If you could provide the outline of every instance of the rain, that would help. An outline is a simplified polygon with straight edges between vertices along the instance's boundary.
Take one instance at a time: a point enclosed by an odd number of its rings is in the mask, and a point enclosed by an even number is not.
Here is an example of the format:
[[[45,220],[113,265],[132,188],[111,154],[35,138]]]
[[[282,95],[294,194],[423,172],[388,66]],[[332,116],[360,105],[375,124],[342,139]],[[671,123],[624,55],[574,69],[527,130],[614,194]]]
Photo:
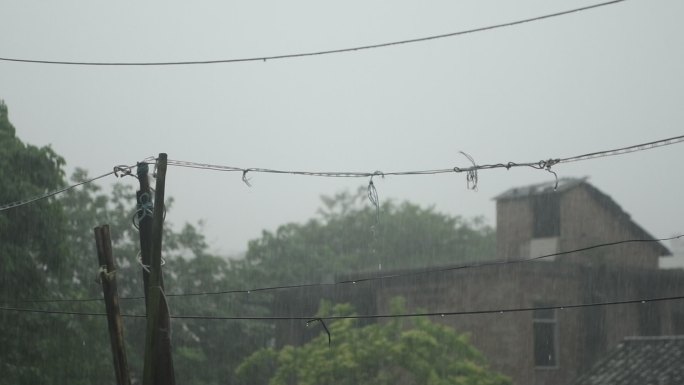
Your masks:
[[[684,96],[682,3],[672,0],[651,3],[637,0],[549,2],[538,1],[387,2],[189,3],[89,5],[71,0],[54,4],[8,0],[3,3],[0,52],[0,385],[9,384],[265,384],[538,384],[680,384],[684,382],[684,209],[677,167],[682,161],[684,112],[677,102]]]

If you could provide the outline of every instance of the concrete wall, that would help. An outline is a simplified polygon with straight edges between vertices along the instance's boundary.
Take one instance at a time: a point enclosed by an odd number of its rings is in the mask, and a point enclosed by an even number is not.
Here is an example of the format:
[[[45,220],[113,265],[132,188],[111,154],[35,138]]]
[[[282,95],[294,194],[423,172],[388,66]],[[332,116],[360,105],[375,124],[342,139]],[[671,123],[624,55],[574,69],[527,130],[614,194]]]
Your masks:
[[[585,184],[581,184],[566,191],[558,192],[560,196],[560,226],[559,251],[566,251],[608,242],[639,238],[643,238],[642,234],[635,232],[635,226],[627,215],[618,213],[613,207],[617,205],[611,201],[607,204],[608,197]],[[529,249],[529,243],[533,236],[534,215],[531,196],[497,201],[497,257],[505,260],[525,258],[524,252]],[[558,260],[594,265],[609,264],[657,269],[659,253],[652,243],[632,243],[621,245],[606,247],[592,251],[572,254],[561,257]]]
[[[590,251],[562,256],[551,262],[530,262],[442,272],[313,289],[300,289],[281,292],[276,296],[274,311],[276,315],[314,314],[321,298],[354,304],[359,314],[388,314],[391,298],[398,296],[404,297],[409,311],[441,312],[528,308],[540,305],[569,305],[672,296],[684,294],[684,271],[657,271],[659,249],[648,243],[632,244],[599,248]],[[684,301],[672,301],[556,310],[557,327],[558,365],[553,368],[536,368],[534,362],[533,313],[529,311],[488,314],[435,317],[434,321],[446,324],[470,335],[471,342],[484,354],[493,369],[511,377],[517,385],[536,385],[567,384],[594,364],[625,337],[643,335],[667,335],[684,330]],[[586,184],[582,184],[561,193],[559,246],[561,251],[574,249],[612,241],[643,237],[639,230],[611,199]],[[530,200],[522,198],[497,201],[497,258],[511,260],[520,258],[520,252],[533,237],[533,208]],[[303,327],[303,321],[277,322],[278,345],[300,344],[320,333],[320,329]]]
[[[660,297],[681,294],[684,289],[684,273],[674,274],[656,271],[645,275],[639,270],[614,270],[571,264],[533,262],[520,265],[507,265],[452,272],[421,278],[393,279],[384,283],[383,287],[372,289],[377,302],[377,312],[389,312],[389,299],[400,295],[405,298],[409,311],[427,310],[431,312],[465,311],[524,308],[546,305],[554,306]],[[673,312],[684,312],[684,302],[632,304],[556,310],[558,365],[553,368],[535,367],[534,358],[533,315],[532,311],[437,317],[433,319],[470,335],[470,341],[488,358],[491,368],[512,378],[516,384],[552,385],[569,383],[594,364],[625,337],[650,334],[665,335],[674,333]]]

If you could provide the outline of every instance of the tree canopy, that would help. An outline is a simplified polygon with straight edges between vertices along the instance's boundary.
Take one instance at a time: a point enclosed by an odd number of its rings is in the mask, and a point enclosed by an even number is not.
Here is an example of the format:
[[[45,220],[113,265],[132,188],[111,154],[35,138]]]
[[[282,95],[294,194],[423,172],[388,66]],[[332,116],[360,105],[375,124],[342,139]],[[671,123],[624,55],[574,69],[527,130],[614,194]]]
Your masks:
[[[52,199],[36,202],[21,209],[0,211],[0,255],[16,255],[17,257],[5,260],[0,266],[0,296],[11,299],[33,296],[44,291],[47,278],[58,270],[60,264],[66,257],[62,235],[65,230],[65,219],[60,205]],[[0,203],[13,202],[39,195],[62,186],[64,174],[61,168],[65,161],[49,147],[40,148],[24,144],[15,134],[15,129],[9,120],[7,106],[0,100],[0,182]],[[42,271],[35,266],[42,266]]]
[[[341,274],[382,269],[401,269],[453,264],[493,257],[495,252],[495,231],[480,218],[470,220],[437,212],[434,208],[424,208],[409,202],[397,204],[391,201],[383,202],[378,218],[375,209],[365,204],[365,188],[360,188],[356,193],[342,192],[331,197],[323,196],[319,217],[311,219],[305,223],[291,223],[280,226],[275,232],[264,231],[259,239],[250,241],[243,265],[255,282],[268,281],[272,284],[324,279],[332,272]]]
[[[61,281],[63,268],[69,262],[63,235],[66,230],[65,219],[61,205],[52,199],[35,202],[18,209],[0,210],[0,299],[6,304],[17,300],[47,295],[51,282]],[[9,203],[40,195],[63,185],[63,160],[49,147],[40,148],[25,144],[15,135],[15,129],[9,120],[7,106],[0,100],[0,202]],[[22,317],[16,314],[3,313],[0,331],[0,383],[48,383],[48,373],[40,367],[54,352],[54,342],[31,333],[19,334],[17,329],[42,330],[56,326],[63,327],[63,322],[37,317]]]
[[[211,253],[199,226],[185,224],[178,229],[168,220],[164,231],[164,274],[167,293],[213,292],[296,283],[320,282],[332,273],[350,273],[381,268],[388,269],[456,263],[491,256],[494,250],[493,230],[477,219],[468,220],[409,203],[384,202],[379,215],[363,201],[363,191],[324,197],[319,215],[304,223],[288,223],[249,242],[244,259],[230,260]],[[102,296],[100,285],[95,280],[97,265],[92,228],[104,224],[110,224],[120,297],[142,296],[142,272],[136,258],[139,250],[138,235],[131,221],[136,209],[133,184],[116,183],[109,191],[92,182],[66,193],[0,212],[0,299],[4,306],[65,311],[100,313],[104,310],[102,302],[88,300]],[[319,339],[305,346],[278,351],[265,349],[276,338],[272,323],[256,321],[173,320],[174,362],[178,384],[199,385],[235,383],[239,375],[244,381],[260,355],[272,358],[296,354],[301,360],[308,372],[296,372],[278,358],[278,371],[306,379],[329,375],[317,372],[321,357],[335,357],[341,362],[361,364],[357,358],[343,358],[351,354],[366,355],[364,371],[380,364],[384,370],[367,374],[379,382],[396,374],[393,368],[409,360],[426,363],[408,351],[400,352],[415,333],[430,339],[456,338],[463,347],[466,341],[444,327],[421,321],[403,325],[382,324],[356,328],[353,322],[338,322],[331,324],[335,340],[360,338],[371,345],[364,347],[336,343],[331,350]],[[26,383],[112,384],[114,380],[105,318],[2,311],[0,334],[0,385]],[[22,143],[10,122],[6,105],[0,102],[0,205],[36,196],[66,185],[63,159],[49,147],[41,148]],[[221,295],[168,297],[173,314],[271,316],[274,298],[268,295]],[[133,378],[141,378],[145,323],[139,319],[125,319],[125,333],[129,363]],[[123,313],[144,314],[144,303],[139,300],[121,300]],[[89,179],[86,170],[76,169],[70,180],[75,183]],[[467,348],[464,356],[478,369],[483,362]],[[416,381],[425,379],[423,369],[406,367]],[[391,362],[376,355],[381,349],[390,349]],[[247,383],[259,384],[264,372]],[[335,311],[348,312],[352,309],[338,305]],[[172,211],[172,198],[164,204]],[[69,299],[86,299],[80,303]]]
[[[377,323],[359,327],[354,319],[343,319],[330,322],[328,327],[332,341],[329,346],[328,335],[323,332],[316,338],[301,346],[286,346],[281,349],[267,348],[256,351],[237,368],[238,379],[244,384],[286,385],[290,384],[307,385],[330,384],[347,385],[392,385],[396,384],[453,385],[504,385],[512,383],[506,378],[490,370],[483,356],[468,343],[467,336],[459,334],[449,327],[432,322],[428,319],[422,318],[406,321],[396,318],[384,323]],[[354,315],[352,306],[338,303],[332,310],[333,315]],[[395,313],[403,312],[402,298],[394,298],[393,309]],[[330,304],[323,302],[320,314],[329,314]]]

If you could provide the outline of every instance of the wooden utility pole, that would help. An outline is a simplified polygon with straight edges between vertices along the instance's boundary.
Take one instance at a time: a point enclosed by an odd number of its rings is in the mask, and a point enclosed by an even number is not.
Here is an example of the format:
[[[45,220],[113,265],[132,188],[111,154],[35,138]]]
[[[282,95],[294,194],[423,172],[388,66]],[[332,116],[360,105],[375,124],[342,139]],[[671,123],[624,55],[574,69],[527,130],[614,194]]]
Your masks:
[[[146,300],[146,310],[149,312],[147,297],[149,284],[149,267],[151,264],[151,237],[153,209],[153,201],[148,177],[149,167],[147,163],[143,162],[137,164],[137,174],[140,187],[136,193],[137,205],[137,214],[139,235],[140,243],[142,271],[143,277],[143,287]]]
[[[100,270],[100,276],[106,309],[114,366],[116,377],[117,385],[131,385],[123,336],[123,328],[119,305],[118,292],[116,278],[116,269],[113,258],[110,233],[108,224],[94,228],[97,253]]]
[[[157,160],[157,177],[149,241],[143,238],[143,231],[141,231],[141,255],[144,265],[145,261],[144,254],[149,252],[149,273],[146,288],[147,321],[143,385],[175,385],[175,379],[171,354],[170,339],[170,322],[168,308],[164,294],[161,267],[162,241],[164,214],[165,179],[167,166],[167,154],[160,153]],[[140,201],[144,193],[141,189]],[[141,188],[145,182],[141,179]],[[144,217],[146,212],[142,209]]]

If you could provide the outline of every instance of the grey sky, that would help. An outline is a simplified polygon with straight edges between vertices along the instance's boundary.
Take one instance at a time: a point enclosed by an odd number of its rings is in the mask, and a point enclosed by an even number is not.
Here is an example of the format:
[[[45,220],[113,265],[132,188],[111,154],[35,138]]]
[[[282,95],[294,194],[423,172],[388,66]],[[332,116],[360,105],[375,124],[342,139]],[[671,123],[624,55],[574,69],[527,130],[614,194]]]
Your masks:
[[[539,160],[619,147],[684,134],[684,76],[684,26],[681,22],[684,3],[678,0],[630,0],[620,4],[543,21],[437,41],[337,55],[265,62],[178,67],[74,67],[0,62],[0,96],[10,107],[10,117],[23,141],[38,145],[50,144],[73,166],[86,167],[93,176],[110,170],[115,164],[129,164],[164,151],[170,158],[236,166],[312,170],[391,171],[468,166],[459,149],[471,154],[478,163]],[[249,57],[341,48],[444,33],[520,19],[592,4],[587,1],[407,1],[171,2],[97,4],[73,1],[50,2],[1,0],[0,56],[39,59],[103,61],[169,61]],[[213,247],[228,253],[246,248],[246,241],[285,222],[305,220],[315,214],[320,195],[356,187],[368,181],[253,174],[251,189],[242,183],[240,175],[170,168],[166,192],[177,199],[171,222],[206,220],[206,233]],[[678,169],[684,144],[634,154],[557,166],[560,177],[590,176],[590,181],[611,196],[655,237],[683,232],[682,180]],[[551,174],[530,169],[482,171],[478,192],[466,190],[465,175],[390,177],[376,181],[380,199],[410,200],[449,213],[467,216],[484,215],[494,224],[493,196],[512,186],[551,180]]]

